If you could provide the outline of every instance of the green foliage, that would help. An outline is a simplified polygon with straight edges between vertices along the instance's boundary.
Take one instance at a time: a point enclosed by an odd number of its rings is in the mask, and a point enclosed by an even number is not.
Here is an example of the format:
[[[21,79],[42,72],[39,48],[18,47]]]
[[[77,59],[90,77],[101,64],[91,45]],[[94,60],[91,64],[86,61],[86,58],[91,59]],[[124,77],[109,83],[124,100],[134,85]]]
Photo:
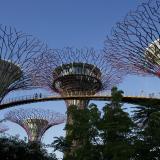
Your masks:
[[[56,160],[55,155],[48,155],[45,149],[43,149],[41,145],[37,143],[27,143],[21,140],[19,140],[15,138],[10,138],[10,139],[3,137],[4,138],[0,138],[0,153],[1,159],[6,160]]]
[[[156,160],[160,159],[160,119],[160,106],[138,106],[138,110],[136,111],[135,112],[134,117],[138,125],[139,129],[136,136],[135,146],[136,150],[136,156],[135,154],[136,160],[142,160],[140,159],[147,160]]]
[[[104,109],[104,115],[102,121],[103,124],[101,136],[103,140],[104,150],[104,156],[106,159],[113,160],[127,160],[131,158],[133,150],[132,147],[132,140],[130,136],[130,135],[132,132],[133,123],[126,112],[125,112],[120,108],[119,107],[115,108],[114,109],[108,106],[107,105]]]
[[[72,159],[81,160],[81,159],[85,160],[89,160],[98,159],[99,153],[96,145],[97,141],[96,137],[97,137],[99,133],[97,127],[98,124],[100,120],[100,113],[95,105],[91,104],[88,108],[83,109],[79,109],[75,106],[70,106],[69,110],[68,111],[68,117],[72,117],[72,123],[67,124],[65,129],[67,130],[67,135],[64,139],[63,137],[59,138],[58,137],[56,141],[54,141],[53,145],[57,150],[62,151],[66,154],[65,155],[64,159],[69,160],[67,159]],[[90,153],[94,152],[94,154]]]
[[[87,108],[83,110],[79,109],[75,106],[70,106],[68,113],[68,117],[71,118],[71,123],[67,124],[65,129],[67,130],[67,136],[65,137],[58,138],[53,144],[56,150],[62,151],[64,154],[64,160],[72,160],[70,159],[79,160],[156,160],[160,159],[160,106],[152,106],[149,104],[146,106],[138,106],[134,112],[133,119],[130,118],[129,114],[122,109],[122,105],[121,101],[123,97],[123,91],[119,90],[115,87],[112,90],[112,98],[111,102],[107,104],[103,108],[102,112],[99,111],[96,105],[92,104]]]
[[[133,114],[133,118],[137,125],[139,125],[143,128],[148,125],[149,120],[152,114],[160,111],[160,106],[154,105],[147,105],[145,106],[137,106],[133,108],[137,109],[133,111],[134,115]]]
[[[101,137],[103,141],[103,149],[104,159],[111,160],[127,160],[131,158],[132,158],[133,149],[132,138],[130,135],[131,135],[134,125],[128,114],[129,113],[124,112],[121,107],[122,107],[121,101],[123,97],[123,95],[122,97],[123,92],[116,89],[118,88],[114,87],[112,90],[112,99],[111,103],[107,104],[103,109],[103,113],[104,113],[101,121],[102,125],[101,126]]]
[[[56,149],[64,152],[65,156],[64,155],[64,160],[74,159],[79,160],[94,160],[92,159],[101,160],[121,160],[119,159],[128,160],[131,156],[131,138],[128,136],[131,132],[133,124],[128,114],[121,109],[121,101],[123,97],[122,95],[123,93],[122,91],[118,91],[116,87],[112,89],[112,99],[111,103],[106,105],[103,109],[102,113],[100,112],[95,104],[91,104],[88,108],[83,109],[79,109],[75,106],[70,106],[68,112],[68,117],[72,119],[72,123],[67,124],[65,129],[67,130],[67,136],[64,138],[58,139],[52,144]]]
[[[120,103],[123,97],[123,93],[125,93],[121,90],[118,90],[117,87],[113,87],[111,90],[111,98],[112,96],[111,100],[112,108],[115,104],[115,107],[121,107],[121,104]]]

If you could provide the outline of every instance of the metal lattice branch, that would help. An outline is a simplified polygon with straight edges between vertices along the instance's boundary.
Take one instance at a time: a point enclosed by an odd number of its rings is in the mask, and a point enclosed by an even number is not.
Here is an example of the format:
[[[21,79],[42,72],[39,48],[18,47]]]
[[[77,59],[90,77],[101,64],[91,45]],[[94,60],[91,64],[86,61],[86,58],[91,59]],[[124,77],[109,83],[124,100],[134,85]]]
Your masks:
[[[160,0],[149,0],[149,3],[144,3],[138,7],[136,11],[129,12],[123,21],[116,24],[116,25],[112,30],[112,34],[110,38],[108,37],[105,42],[105,46],[104,50],[106,54],[106,60],[110,59],[112,66],[120,68],[126,72],[130,74],[130,73],[154,75],[160,77]]]
[[[0,26],[0,78],[0,102],[4,97],[5,95],[11,91],[19,89],[27,89],[34,85],[33,84],[31,80],[32,64],[34,63],[31,63],[34,57],[41,52],[43,48],[44,48],[42,43],[38,40],[29,35],[23,33],[18,31],[14,28],[9,27],[1,25]]]
[[[89,48],[79,49],[68,48],[70,47],[62,49],[49,50],[35,60],[35,64],[34,68],[33,77],[35,85],[44,87],[53,91],[53,81],[57,79],[60,76],[58,72],[60,72],[55,68],[61,68],[61,70],[65,69],[67,63],[69,68],[69,64],[71,69],[73,69],[75,65],[81,65],[83,69],[82,70],[88,65],[86,64],[90,65],[90,71],[89,75],[90,75],[97,69],[95,68],[99,69],[99,71],[101,75],[99,78],[102,85],[100,90],[106,90],[111,88],[116,85],[121,81],[122,77],[122,73],[120,70],[112,68],[109,64],[105,61],[103,53],[97,52],[92,48],[88,49]]]
[[[16,110],[12,110],[5,114],[5,119],[18,124],[22,127],[24,128],[28,135],[30,141],[40,141],[42,137],[46,130],[55,125],[57,125],[65,122],[65,117],[64,115],[50,110],[38,109],[14,109]]]

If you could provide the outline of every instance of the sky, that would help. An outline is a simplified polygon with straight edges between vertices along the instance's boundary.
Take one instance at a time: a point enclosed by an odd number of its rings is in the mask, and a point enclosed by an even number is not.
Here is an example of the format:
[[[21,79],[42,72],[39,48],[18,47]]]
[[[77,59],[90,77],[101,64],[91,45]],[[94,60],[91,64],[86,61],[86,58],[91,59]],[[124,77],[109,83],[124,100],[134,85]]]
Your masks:
[[[18,30],[28,33],[38,38],[42,41],[48,44],[49,48],[62,48],[67,46],[80,48],[87,47],[93,47],[96,49],[103,49],[105,37],[110,34],[111,29],[115,23],[123,19],[126,14],[131,10],[134,10],[138,4],[139,5],[146,0],[0,0],[0,23],[5,25],[14,27]],[[158,95],[160,90],[159,79],[155,77],[146,77],[136,76],[130,75],[125,77],[122,83],[117,86],[121,89],[124,90],[125,94],[134,95],[140,94],[143,90],[145,94],[154,93]],[[22,107],[35,107],[51,109],[65,114],[66,109],[65,104],[62,100],[58,102],[50,102],[31,104],[26,105],[22,106],[18,106],[17,108]],[[64,124],[50,128],[44,135],[42,141],[45,143],[50,143],[53,141],[53,137],[63,135],[65,134],[64,129]],[[22,128],[15,124],[8,122],[10,129],[7,133],[14,135],[19,134],[22,139],[26,134]],[[15,93],[14,96],[20,96],[25,94],[29,94],[32,92],[24,92],[20,91]],[[106,102],[96,102],[100,108],[104,106]],[[10,109],[0,111],[0,117],[3,117],[3,114]],[[47,94],[51,94],[46,91],[39,91]],[[127,105],[128,108],[132,105]],[[12,96],[13,94],[8,95]]]

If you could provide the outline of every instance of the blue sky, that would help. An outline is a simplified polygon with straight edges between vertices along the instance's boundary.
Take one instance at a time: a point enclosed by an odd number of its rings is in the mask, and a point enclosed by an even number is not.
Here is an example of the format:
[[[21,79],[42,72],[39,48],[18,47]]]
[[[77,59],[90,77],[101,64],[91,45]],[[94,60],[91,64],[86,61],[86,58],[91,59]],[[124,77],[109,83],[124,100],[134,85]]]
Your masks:
[[[15,1],[7,0],[1,0],[0,15],[1,23],[4,24],[14,26],[18,29],[28,33],[32,34],[37,37],[44,41],[51,47],[57,47],[72,46],[76,47],[93,46],[96,48],[100,48],[103,47],[103,42],[106,35],[110,32],[111,28],[117,21],[121,20],[130,9],[134,9],[142,0],[79,0],[26,0],[13,0]]]
[[[93,47],[97,49],[102,49],[103,45],[106,35],[110,34],[111,29],[114,24],[118,21],[122,20],[128,11],[135,9],[138,4],[146,0],[0,0],[0,23],[5,25],[14,26],[18,30],[31,34],[48,44],[49,48],[62,48],[67,46],[71,46],[79,48],[84,47]],[[143,89],[146,94],[154,92],[159,95],[160,88],[159,83],[159,79],[155,77],[126,76],[124,80],[118,87],[123,90],[129,94],[139,94]],[[66,109],[65,107],[65,103],[61,101],[62,102],[53,102],[41,103],[25,105],[24,107],[33,107],[49,108],[62,113],[65,113]],[[46,132],[42,142],[49,143],[53,140],[52,137],[61,135],[65,135],[63,130],[64,125],[53,127]],[[26,136],[26,133],[19,127],[15,124],[9,123],[10,129],[9,134],[21,134],[21,137]],[[95,102],[101,107],[106,103],[104,102]],[[15,96],[21,96],[24,92],[17,92]],[[0,112],[1,118],[6,111],[5,110]]]

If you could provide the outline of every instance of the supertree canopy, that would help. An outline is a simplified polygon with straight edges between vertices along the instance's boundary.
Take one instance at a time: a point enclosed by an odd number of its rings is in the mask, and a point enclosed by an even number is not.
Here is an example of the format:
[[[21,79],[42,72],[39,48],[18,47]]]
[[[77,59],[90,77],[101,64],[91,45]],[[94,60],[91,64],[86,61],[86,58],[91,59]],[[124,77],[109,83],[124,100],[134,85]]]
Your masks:
[[[134,11],[128,13],[124,20],[116,24],[113,28],[111,33],[111,37],[107,37],[105,44],[104,52],[106,53],[106,60],[110,59],[112,66],[124,69],[126,73],[131,74],[154,75],[160,77],[160,0],[149,0],[148,3],[143,3]]]
[[[27,133],[29,141],[32,141],[39,142],[41,139],[46,130],[55,125],[57,125],[65,122],[65,116],[62,114],[56,112],[50,111],[52,110],[36,109],[31,108],[29,109],[18,109],[12,110],[5,114],[5,119],[18,124],[22,127],[24,128]]]
[[[33,75],[35,85],[47,88],[63,96],[71,96],[77,95],[75,96],[83,95],[93,95],[100,91],[109,89],[113,86],[118,84],[121,79],[122,73],[119,71],[112,68],[105,61],[102,53],[98,53],[93,49],[83,48],[85,49],[74,49],[69,47],[62,49],[50,50],[46,52],[36,59]],[[77,105],[81,108],[85,107],[88,103],[88,100],[78,100],[75,99],[71,100],[66,100],[67,106],[73,105]]]
[[[40,53],[43,45],[40,41],[36,39],[31,36],[18,31],[14,28],[9,27],[1,25],[0,26],[0,87],[0,102],[5,96],[5,95],[11,91],[19,89],[27,89],[31,87],[32,86],[31,75],[32,69],[31,62],[34,57],[39,53]]]

